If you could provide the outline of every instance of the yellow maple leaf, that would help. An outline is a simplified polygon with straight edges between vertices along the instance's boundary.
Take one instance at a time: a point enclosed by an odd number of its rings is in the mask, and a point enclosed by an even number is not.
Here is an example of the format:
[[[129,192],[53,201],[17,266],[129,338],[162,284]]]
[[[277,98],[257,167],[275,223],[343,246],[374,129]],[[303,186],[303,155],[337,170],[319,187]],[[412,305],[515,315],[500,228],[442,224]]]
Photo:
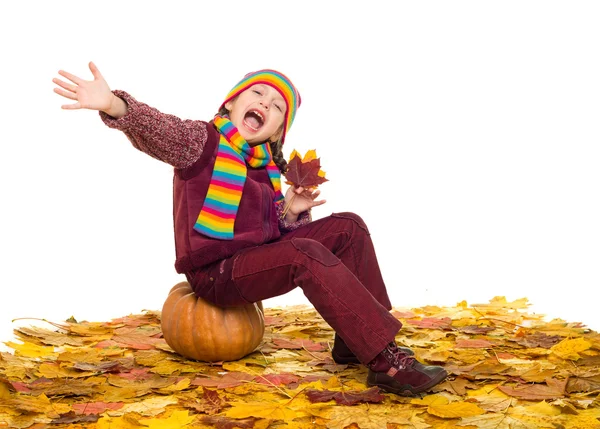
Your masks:
[[[433,394],[420,399],[413,399],[409,402],[412,404],[429,406],[432,405],[445,405],[449,403],[449,399],[444,396],[439,394]]]
[[[130,420],[122,416],[118,417],[114,417],[103,415],[103,418],[99,419],[96,425],[96,429],[140,429],[140,426],[131,422]]]
[[[470,417],[487,413],[475,404],[470,402],[457,401],[449,404],[432,404],[428,407],[427,412],[433,415],[444,418],[455,418]]]
[[[490,300],[489,304],[473,304],[472,306],[477,308],[478,310],[483,308],[488,309],[494,311],[506,311],[506,309],[525,309],[529,306],[527,298],[523,298],[510,302],[508,302],[504,296],[497,296]]]
[[[559,343],[551,347],[551,351],[558,356],[564,359],[577,360],[581,358],[578,352],[586,351],[593,345],[584,339],[579,337],[574,339],[564,339]]]
[[[280,419],[285,421],[292,420],[298,417],[302,417],[307,415],[306,413],[300,410],[293,409],[289,404],[289,398],[275,402],[228,402],[232,407],[225,412],[225,416],[238,419],[250,417],[258,417],[272,419]]]
[[[168,393],[177,391],[181,391],[186,389],[190,386],[191,380],[188,378],[184,378],[175,384],[160,389],[158,390],[162,393]]]
[[[328,419],[327,426],[328,429],[342,429],[352,424],[356,424],[361,429],[382,429],[388,427],[388,423],[392,424],[409,425],[413,427],[410,419],[415,411],[403,409],[398,407],[381,404],[375,407],[363,404],[352,406],[331,406],[315,412],[315,414]]]
[[[150,369],[150,371],[161,375],[169,375],[177,371],[181,373],[194,373],[198,372],[198,368],[194,366],[172,361],[162,360]]]
[[[514,407],[512,412],[516,414],[542,415],[549,416],[556,416],[561,415],[561,409],[558,407],[550,404],[545,401],[542,401],[530,406],[520,406]]]
[[[149,429],[167,429],[180,428],[188,426],[194,419],[195,421],[195,416],[189,416],[188,410],[184,411],[175,410],[168,418],[163,418],[143,419],[138,422],[144,426],[148,426]]]
[[[123,407],[115,411],[111,411],[111,415],[123,415],[134,412],[146,416],[155,416],[163,412],[168,405],[175,404],[178,402],[175,396],[160,397],[151,397],[142,401],[137,402],[124,405]]]
[[[42,363],[39,367],[39,373],[45,377],[50,379],[55,378],[80,378],[89,376],[94,375],[94,372],[86,371],[79,371],[74,369],[69,365],[56,363],[55,361],[51,363]]]
[[[30,357],[32,358],[45,357],[49,358],[57,355],[54,350],[54,347],[48,346],[41,346],[30,343],[26,343],[20,344],[9,341],[4,343],[11,348],[15,350],[15,354],[18,356]]]

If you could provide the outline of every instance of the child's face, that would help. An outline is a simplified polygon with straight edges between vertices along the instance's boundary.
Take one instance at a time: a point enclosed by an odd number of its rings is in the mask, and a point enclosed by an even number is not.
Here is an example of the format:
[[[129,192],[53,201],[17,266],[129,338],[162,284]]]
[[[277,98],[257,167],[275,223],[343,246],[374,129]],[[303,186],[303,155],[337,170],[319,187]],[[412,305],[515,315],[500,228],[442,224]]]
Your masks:
[[[262,143],[269,139],[276,140],[281,136],[283,122],[285,118],[286,110],[286,104],[283,98],[277,90],[270,86],[265,84],[255,84],[241,93],[235,98],[225,103],[225,108],[230,111],[229,118],[236,127],[242,136],[251,146]]]

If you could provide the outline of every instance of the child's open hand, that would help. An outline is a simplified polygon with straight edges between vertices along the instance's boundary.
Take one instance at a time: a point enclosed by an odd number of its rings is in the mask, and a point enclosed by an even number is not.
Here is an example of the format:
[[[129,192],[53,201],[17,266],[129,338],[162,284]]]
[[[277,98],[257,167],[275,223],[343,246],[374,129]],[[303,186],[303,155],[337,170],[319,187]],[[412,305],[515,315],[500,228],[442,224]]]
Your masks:
[[[285,196],[286,204],[290,204],[290,200],[292,201],[287,213],[295,219],[303,211],[309,210],[313,207],[324,204],[327,200],[316,200],[320,193],[319,189],[313,190],[301,186],[297,187],[291,186],[287,189]]]
[[[108,111],[116,98],[110,89],[107,83],[94,63],[90,61],[89,67],[95,80],[91,81],[84,80],[72,74],[59,69],[59,74],[70,80],[73,84],[68,83],[57,78],[53,78],[53,82],[62,88],[54,88],[54,92],[66,98],[78,101],[75,103],[62,105],[62,109],[80,109],[82,108],[94,110]]]

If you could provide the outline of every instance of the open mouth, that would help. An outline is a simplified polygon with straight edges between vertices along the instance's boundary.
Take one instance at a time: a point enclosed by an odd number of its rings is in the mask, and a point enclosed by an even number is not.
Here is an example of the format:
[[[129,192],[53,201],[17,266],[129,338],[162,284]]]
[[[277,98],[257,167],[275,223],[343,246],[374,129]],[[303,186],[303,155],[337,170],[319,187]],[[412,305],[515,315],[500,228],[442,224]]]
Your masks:
[[[259,111],[255,110],[249,110],[244,117],[244,124],[249,128],[254,131],[258,131],[264,124],[264,117]]]

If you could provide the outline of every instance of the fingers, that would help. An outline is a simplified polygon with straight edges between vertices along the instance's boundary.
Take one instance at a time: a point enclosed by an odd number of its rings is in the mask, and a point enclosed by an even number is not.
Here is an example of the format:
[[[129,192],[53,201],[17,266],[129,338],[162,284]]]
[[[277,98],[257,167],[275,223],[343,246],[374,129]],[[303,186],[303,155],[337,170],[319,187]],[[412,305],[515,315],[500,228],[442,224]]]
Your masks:
[[[66,110],[79,109],[81,108],[81,105],[78,101],[77,103],[62,105],[61,108]]]
[[[74,93],[76,92],[76,86],[63,81],[57,78],[53,78],[52,81],[53,82],[58,85],[65,89]]]
[[[58,73],[63,76],[75,83],[79,85],[79,83],[80,85],[83,81],[84,80],[68,72],[61,70],[59,70]]]
[[[73,100],[77,100],[77,96],[75,93],[66,91],[59,88],[54,88],[54,92],[60,95]]]
[[[96,80],[100,79],[104,80],[103,76],[102,75],[97,67],[94,63],[90,61],[89,66],[91,72],[95,79]]]

